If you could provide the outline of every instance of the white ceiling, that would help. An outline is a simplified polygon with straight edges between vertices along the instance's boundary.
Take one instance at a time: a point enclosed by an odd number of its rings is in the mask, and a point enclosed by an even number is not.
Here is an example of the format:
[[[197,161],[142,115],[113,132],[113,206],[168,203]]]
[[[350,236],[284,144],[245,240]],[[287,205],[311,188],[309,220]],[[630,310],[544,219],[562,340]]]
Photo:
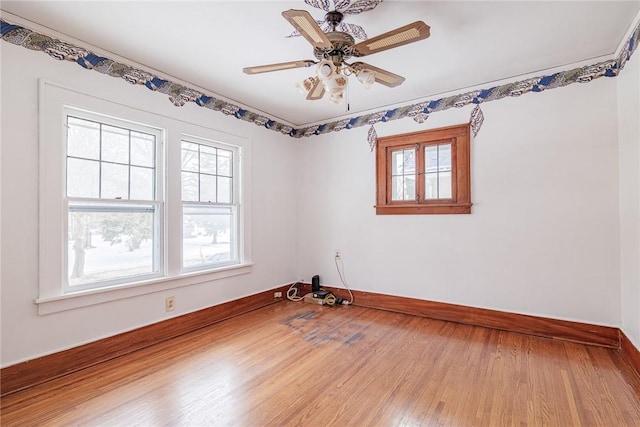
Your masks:
[[[344,105],[333,105],[326,100],[308,101],[295,89],[295,83],[311,75],[313,71],[306,68],[245,76],[242,67],[314,58],[312,48],[304,38],[285,38],[293,29],[281,15],[282,11],[293,8],[307,10],[317,19],[323,19],[324,11],[309,6],[302,1],[1,1],[2,10],[98,48],[98,53],[113,59],[126,58],[159,73],[204,90],[207,94],[225,98],[298,127],[328,121],[395,104],[404,105],[436,95],[584,61],[596,62],[599,57],[613,55],[640,9],[640,1],[501,1],[385,1],[372,10],[358,15],[346,15],[344,21],[361,25],[371,37],[417,20],[424,20],[431,28],[431,38],[363,58],[367,63],[404,76],[407,80],[400,86],[392,89],[378,84],[367,91],[352,77],[350,87],[350,113]],[[11,16],[3,13],[3,18],[11,22]],[[47,29],[31,28],[46,33]]]

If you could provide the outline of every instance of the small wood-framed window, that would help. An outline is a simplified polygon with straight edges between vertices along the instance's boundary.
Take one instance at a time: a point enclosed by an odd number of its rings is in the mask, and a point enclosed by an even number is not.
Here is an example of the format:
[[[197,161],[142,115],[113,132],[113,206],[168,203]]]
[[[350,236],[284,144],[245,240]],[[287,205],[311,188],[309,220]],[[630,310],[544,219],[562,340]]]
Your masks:
[[[375,208],[377,214],[469,214],[471,210],[470,171],[470,124],[464,124],[400,135],[378,138],[376,149],[376,165],[377,199]]]

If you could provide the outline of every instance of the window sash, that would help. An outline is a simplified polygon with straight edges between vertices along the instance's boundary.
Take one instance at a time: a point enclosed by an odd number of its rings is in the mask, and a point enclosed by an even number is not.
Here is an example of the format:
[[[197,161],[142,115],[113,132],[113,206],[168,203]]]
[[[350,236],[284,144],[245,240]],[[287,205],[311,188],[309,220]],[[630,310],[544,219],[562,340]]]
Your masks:
[[[83,197],[98,199],[127,199],[155,200],[158,187],[158,177],[157,164],[159,141],[159,132],[155,129],[149,128],[143,125],[126,124],[116,119],[103,118],[90,113],[68,109],[66,116],[66,142],[65,146],[66,160],[65,176],[66,188],[65,194],[69,197]],[[95,196],[87,196],[87,194],[70,193],[71,188],[70,181],[71,164],[93,166],[96,181],[92,192]],[[82,122],[94,124],[95,127],[84,126],[96,132],[95,139],[89,142],[97,143],[97,152],[92,155],[85,153],[76,153],[79,148],[76,139],[72,140],[72,130],[83,127]],[[104,128],[118,129],[120,136],[126,135],[126,158],[115,158],[113,153],[109,154],[108,145],[104,136],[110,132]],[[105,183],[109,183],[109,177],[114,175],[115,168],[126,171],[124,179],[126,183],[125,188],[111,196],[104,196],[107,191]],[[147,184],[151,186],[142,192],[151,195],[146,198],[132,197],[132,184],[141,173],[140,172],[151,172],[151,178]],[[136,140],[146,140],[152,144],[150,154],[151,158],[144,161],[137,159]],[[111,185],[118,185],[112,179]],[[80,180],[87,177],[77,176]],[[107,169],[113,169],[110,174]],[[76,122],[72,126],[70,122]],[[141,194],[138,190],[137,194]]]
[[[142,204],[125,201],[106,201],[67,199],[65,259],[63,293],[71,293],[86,290],[105,288],[147,280],[163,276],[162,261],[162,235],[161,230],[162,214],[161,205],[156,202]],[[112,236],[111,247],[116,246],[115,251],[105,247],[106,240],[104,234],[106,219],[97,220],[103,214],[110,214],[112,233],[116,232],[118,227],[127,228],[117,220],[118,214],[151,214],[150,236],[132,236],[131,232],[124,231],[120,234]],[[72,275],[75,274],[77,258],[81,252],[83,258],[82,265],[86,263],[87,249],[103,251],[97,258],[93,252],[90,261],[95,266],[108,267],[108,270],[83,271],[87,274],[91,274],[97,279],[92,281],[72,283]],[[74,226],[71,217],[75,214],[88,214],[87,222],[74,231]],[[141,256],[140,247],[133,241],[139,237],[140,246],[148,240],[145,245],[150,252],[150,256]],[[123,256],[113,252],[122,251],[125,246],[129,247],[130,256],[125,252]],[[94,236],[103,242],[101,246],[93,248]],[[84,233],[72,244],[74,232]],[[92,228],[103,227],[101,232],[94,233],[89,228],[91,224]],[[129,274],[119,274],[127,269],[135,271]],[[140,269],[149,271],[134,273]],[[119,263],[118,269],[112,267]],[[140,264],[141,259],[147,264]],[[105,260],[111,263],[106,265]]]
[[[203,270],[238,264],[241,262],[239,250],[240,230],[238,216],[238,207],[234,205],[216,205],[208,203],[183,203],[182,208],[182,270],[186,272]],[[225,241],[218,241],[221,237]]]
[[[416,148],[410,146],[396,148],[389,150],[389,160],[390,164],[389,171],[389,191],[391,201],[396,202],[414,201],[416,200],[417,156]]]
[[[420,202],[424,204],[451,203],[456,202],[457,186],[457,168],[455,167],[457,160],[457,145],[455,140],[440,140],[421,144],[421,158],[422,162],[420,170],[420,174],[424,176],[420,180]],[[438,163],[437,170],[431,172],[427,170],[427,163],[426,158],[428,149],[436,146]],[[450,173],[450,184],[449,197],[440,197],[440,175],[446,172]],[[439,163],[441,159],[440,154],[440,147],[449,146],[450,158],[449,166],[448,170],[441,170]],[[428,197],[427,186],[427,179],[435,174],[437,184],[436,197]]]
[[[386,148],[386,191],[386,204],[404,204],[411,203],[428,205],[428,204],[451,203],[456,201],[457,187],[457,168],[455,167],[457,160],[457,148],[455,140],[440,140],[434,141],[403,145],[394,145]],[[426,179],[431,173],[426,171],[426,152],[429,147],[437,147],[450,145],[451,158],[449,171],[451,175],[451,184],[450,197],[444,197],[428,198]],[[408,172],[398,170],[397,161],[394,169],[394,162],[396,153],[404,153],[413,151],[415,162]],[[394,196],[398,194],[397,187],[400,182],[402,177],[404,191],[402,199]],[[414,188],[413,192],[407,194],[406,190]],[[445,171],[435,171],[439,174]]]
[[[191,139],[182,139],[181,144],[181,201],[186,202],[206,202],[216,204],[235,204],[237,197],[238,180],[236,178],[236,160],[238,156],[238,150],[233,147],[229,147],[207,141],[198,142]],[[202,189],[214,182],[212,188],[207,191]],[[190,154],[185,160],[185,153]]]

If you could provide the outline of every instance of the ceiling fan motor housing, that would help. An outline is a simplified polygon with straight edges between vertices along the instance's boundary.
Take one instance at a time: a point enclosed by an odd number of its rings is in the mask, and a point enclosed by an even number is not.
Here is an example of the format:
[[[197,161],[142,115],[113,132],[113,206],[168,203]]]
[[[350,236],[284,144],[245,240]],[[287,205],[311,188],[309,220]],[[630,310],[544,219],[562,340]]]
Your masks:
[[[353,56],[362,56],[353,47],[355,40],[350,34],[338,31],[333,31],[325,34],[332,44],[332,48],[322,48],[314,47],[314,56],[319,60],[327,59],[332,61],[335,66],[340,66],[345,58],[347,59]]]

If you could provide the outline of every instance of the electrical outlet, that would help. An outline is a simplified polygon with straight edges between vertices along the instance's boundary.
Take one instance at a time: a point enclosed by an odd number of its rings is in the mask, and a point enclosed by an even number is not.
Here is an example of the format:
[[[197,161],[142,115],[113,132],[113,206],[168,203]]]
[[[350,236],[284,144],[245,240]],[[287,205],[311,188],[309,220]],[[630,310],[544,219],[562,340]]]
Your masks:
[[[336,249],[335,252],[335,258],[341,258],[341,251],[338,249]]]
[[[171,296],[172,297],[167,297],[165,301],[165,309],[167,312],[172,311],[174,310],[175,306],[175,297]]]
[[[274,292],[274,298],[281,298],[282,296],[282,292],[278,291],[276,292]]]

